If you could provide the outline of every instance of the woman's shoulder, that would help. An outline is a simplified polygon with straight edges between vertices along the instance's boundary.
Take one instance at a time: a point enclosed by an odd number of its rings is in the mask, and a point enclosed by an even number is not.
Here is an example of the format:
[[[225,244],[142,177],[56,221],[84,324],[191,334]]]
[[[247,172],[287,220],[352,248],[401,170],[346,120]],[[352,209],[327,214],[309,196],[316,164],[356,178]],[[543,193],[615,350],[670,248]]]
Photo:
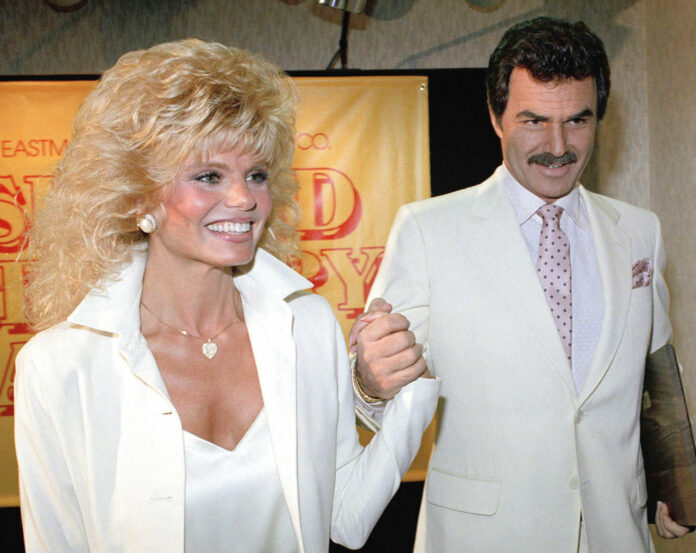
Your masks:
[[[63,389],[62,385],[72,364],[64,362],[74,356],[74,351],[69,351],[74,343],[71,337],[72,332],[68,323],[65,321],[54,326],[37,333],[23,346],[17,354],[15,361],[15,401],[37,394],[39,389],[50,390]],[[48,397],[58,398],[62,395],[48,392]]]
[[[67,319],[46,329],[40,331],[33,335],[23,347],[23,349],[40,349],[53,343],[60,343],[64,341],[67,335],[71,334],[71,329]]]
[[[72,324],[66,320],[36,334],[23,345],[17,356],[17,365],[32,364],[58,364],[62,361],[68,360],[73,361],[79,356],[79,351],[84,349],[83,340],[80,336],[85,331],[80,327]]]
[[[295,293],[287,298],[287,301],[295,315],[307,315],[319,318],[324,318],[335,319],[333,311],[328,301],[320,295],[310,290],[303,290]]]

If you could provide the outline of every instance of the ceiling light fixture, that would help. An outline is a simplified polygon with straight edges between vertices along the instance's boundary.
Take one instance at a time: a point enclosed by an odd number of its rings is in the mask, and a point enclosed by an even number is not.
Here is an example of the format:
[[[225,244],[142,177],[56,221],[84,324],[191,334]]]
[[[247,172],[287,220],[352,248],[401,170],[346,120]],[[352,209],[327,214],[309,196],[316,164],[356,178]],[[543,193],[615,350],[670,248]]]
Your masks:
[[[318,4],[327,6],[343,10],[342,27],[339,43],[339,48],[334,55],[326,68],[328,70],[332,69],[339,57],[341,61],[341,69],[346,69],[347,63],[348,39],[347,41],[351,13],[361,13],[365,6],[367,0],[317,0]]]

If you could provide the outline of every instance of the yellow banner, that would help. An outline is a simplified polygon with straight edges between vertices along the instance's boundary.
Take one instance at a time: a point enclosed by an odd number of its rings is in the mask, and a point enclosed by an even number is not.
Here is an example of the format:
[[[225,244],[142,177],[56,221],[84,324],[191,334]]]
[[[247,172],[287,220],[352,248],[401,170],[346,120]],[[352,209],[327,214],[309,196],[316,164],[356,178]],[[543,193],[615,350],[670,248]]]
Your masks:
[[[380,263],[388,232],[398,206],[430,195],[428,136],[427,85],[426,77],[392,77],[316,77],[296,78],[302,99],[298,117],[296,153],[293,164],[301,186],[298,198],[303,211],[300,229],[303,253],[301,270],[332,305],[346,336],[355,317],[360,313]],[[21,347],[31,336],[22,313],[23,254],[26,232],[26,216],[49,185],[53,169],[69,141],[70,125],[84,96],[94,87],[95,81],[38,82],[0,82],[0,507],[19,504],[13,437],[13,402],[14,358]],[[424,478],[427,455],[421,451],[406,479]],[[56,229],[56,240],[60,240],[60,229]]]
[[[385,243],[398,206],[430,196],[427,78],[419,76],[379,77],[323,77],[295,78],[301,93],[302,103],[298,112],[298,132],[294,163],[301,187],[299,198],[303,213],[300,229],[304,254],[302,272],[315,284],[315,290],[330,302],[346,336],[356,316],[362,312],[366,298],[381,262]],[[423,445],[404,480],[424,480],[433,438],[434,424],[424,434]],[[369,440],[370,434],[359,429],[363,444]]]
[[[309,77],[296,79],[302,99],[298,115],[298,132],[294,165],[301,186],[300,201],[303,214],[300,231],[304,254],[302,271],[315,285],[315,289],[332,304],[346,336],[356,316],[362,312],[365,300],[380,264],[387,236],[399,205],[430,196],[427,95],[427,79],[422,77]]]

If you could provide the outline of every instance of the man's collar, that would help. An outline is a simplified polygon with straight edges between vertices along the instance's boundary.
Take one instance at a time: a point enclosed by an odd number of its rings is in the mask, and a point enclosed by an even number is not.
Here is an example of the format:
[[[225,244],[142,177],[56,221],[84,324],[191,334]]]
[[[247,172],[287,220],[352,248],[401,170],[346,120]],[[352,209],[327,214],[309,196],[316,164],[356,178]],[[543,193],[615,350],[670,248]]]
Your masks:
[[[544,205],[544,201],[522,185],[517,181],[503,164],[502,168],[503,172],[503,179],[519,226],[521,226],[536,214],[537,210]],[[588,228],[588,219],[585,208],[582,204],[582,199],[578,185],[567,195],[557,200],[553,203],[560,206],[580,228]]]

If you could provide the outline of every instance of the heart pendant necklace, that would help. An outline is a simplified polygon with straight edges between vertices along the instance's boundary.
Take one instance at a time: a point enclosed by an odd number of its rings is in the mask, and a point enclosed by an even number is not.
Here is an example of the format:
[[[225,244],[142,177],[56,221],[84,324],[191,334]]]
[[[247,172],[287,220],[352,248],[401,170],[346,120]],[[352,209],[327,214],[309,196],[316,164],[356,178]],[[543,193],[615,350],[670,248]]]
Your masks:
[[[206,338],[195,335],[185,330],[177,328],[167,323],[161,319],[141,300],[141,303],[146,310],[161,324],[171,329],[184,335],[204,341],[201,349],[204,356],[210,360],[215,356],[218,350],[218,345],[213,341],[239,320],[236,319],[212,337]]]

